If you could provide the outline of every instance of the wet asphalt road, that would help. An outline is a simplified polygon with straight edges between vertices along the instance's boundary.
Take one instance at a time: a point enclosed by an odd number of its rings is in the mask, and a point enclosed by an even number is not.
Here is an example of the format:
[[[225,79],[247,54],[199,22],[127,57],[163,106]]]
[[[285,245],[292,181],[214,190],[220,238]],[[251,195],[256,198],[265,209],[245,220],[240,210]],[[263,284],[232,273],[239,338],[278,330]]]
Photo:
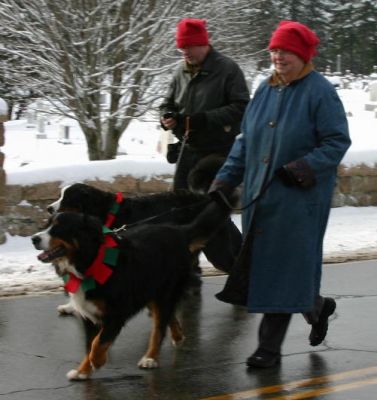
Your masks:
[[[377,260],[324,266],[323,294],[334,296],[339,306],[331,323],[327,339],[323,345],[313,348],[308,343],[309,327],[300,315],[294,316],[286,339],[281,366],[266,370],[246,370],[245,361],[257,345],[257,330],[260,316],[247,314],[244,309],[228,305],[215,300],[214,295],[223,287],[224,277],[204,277],[201,295],[190,296],[180,313],[187,341],[177,350],[171,346],[169,338],[164,342],[159,370],[139,370],[136,366],[146,347],[150,326],[149,318],[145,312],[131,320],[118,338],[110,353],[110,360],[102,370],[96,372],[91,380],[84,382],[69,382],[65,376],[66,372],[75,367],[84,354],[84,343],[80,322],[75,317],[58,317],[55,307],[67,300],[62,294],[6,298],[0,299],[0,400],[147,400],[151,399],[172,400],[198,399],[224,400],[247,399],[312,399],[351,400],[377,399],[377,273]]]

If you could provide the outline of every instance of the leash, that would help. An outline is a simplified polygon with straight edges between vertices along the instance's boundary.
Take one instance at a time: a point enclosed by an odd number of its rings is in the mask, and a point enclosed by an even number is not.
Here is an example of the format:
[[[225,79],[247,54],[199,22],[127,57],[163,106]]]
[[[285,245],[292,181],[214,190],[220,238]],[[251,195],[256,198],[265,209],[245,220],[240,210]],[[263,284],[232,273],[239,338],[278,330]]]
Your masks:
[[[183,137],[183,138],[178,156],[175,169],[177,170],[178,167],[181,161],[182,156],[184,151],[184,148],[189,136],[190,128],[190,118],[191,117],[187,116],[185,118],[185,131]]]
[[[153,221],[166,215],[172,214],[179,211],[191,208],[194,208],[198,206],[203,204],[203,205],[210,202],[211,200],[212,199],[208,198],[193,204],[187,205],[189,206],[178,207],[174,207],[169,210],[159,214],[140,220],[137,221],[131,224],[125,224],[118,228],[113,230],[114,233],[118,233],[124,230],[135,227],[136,226],[144,224],[148,222]]]
[[[194,208],[200,205],[209,204],[212,200],[208,198],[193,204],[187,205],[189,206],[177,207],[172,208],[169,210],[164,212],[135,222],[131,224],[125,224],[118,228],[113,230],[114,234],[122,231],[157,219],[163,216],[175,213],[185,209]],[[230,210],[235,211],[242,211],[250,207],[264,195],[266,191],[272,183],[274,179],[274,177],[263,186],[260,192],[251,202],[244,206],[240,208],[234,207],[230,204],[223,192],[217,191],[222,200]]]
[[[250,207],[260,199],[271,185],[275,177],[274,175],[262,188],[258,195],[247,204],[244,206],[239,208],[235,207],[232,207],[224,193],[220,190],[219,189],[218,194],[221,199],[225,204],[228,207],[233,211],[242,211]]]

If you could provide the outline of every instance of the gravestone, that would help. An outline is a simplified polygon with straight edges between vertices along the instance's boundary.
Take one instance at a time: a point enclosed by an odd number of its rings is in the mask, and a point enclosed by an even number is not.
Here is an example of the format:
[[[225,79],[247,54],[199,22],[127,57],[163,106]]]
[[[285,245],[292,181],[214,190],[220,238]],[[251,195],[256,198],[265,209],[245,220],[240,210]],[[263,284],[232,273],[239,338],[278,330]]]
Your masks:
[[[365,104],[365,110],[368,111],[373,111],[377,110],[377,80],[376,82],[372,82],[369,86],[369,99],[370,101]]]
[[[369,85],[370,91],[370,101],[375,102],[377,102],[377,80]]]

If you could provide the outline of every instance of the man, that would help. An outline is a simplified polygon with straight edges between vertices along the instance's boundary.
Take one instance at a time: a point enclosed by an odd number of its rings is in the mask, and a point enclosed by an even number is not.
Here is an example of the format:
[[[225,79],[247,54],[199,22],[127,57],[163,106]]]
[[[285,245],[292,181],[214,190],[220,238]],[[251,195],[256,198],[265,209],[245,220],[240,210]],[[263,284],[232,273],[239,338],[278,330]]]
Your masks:
[[[217,155],[223,157],[227,156],[233,144],[235,137],[239,134],[241,120],[246,106],[249,100],[249,94],[243,73],[239,67],[234,61],[218,52],[210,45],[205,20],[198,19],[184,18],[177,24],[176,37],[176,46],[182,51],[184,62],[179,67],[174,75],[167,95],[161,107],[161,123],[164,129],[171,129],[181,145],[186,134],[187,138],[184,144],[174,177],[174,189],[188,189],[187,179],[190,172],[199,161],[206,157]],[[219,235],[224,235],[224,248],[220,250],[217,239],[210,242],[205,251],[207,258],[218,268],[228,272],[239,250],[242,241],[241,234],[230,220]],[[177,154],[175,160],[171,160],[171,154],[168,154],[168,160],[176,162]]]
[[[185,18],[177,24],[176,39],[177,48],[182,51],[184,61],[177,70],[172,80],[166,99],[160,107],[162,113],[161,124],[166,129],[170,129],[181,143],[187,129],[188,137],[174,177],[174,189],[188,188],[187,179],[188,173],[200,159],[211,154],[217,154],[221,156],[227,156],[236,136],[240,131],[240,124],[246,106],[249,100],[249,94],[243,73],[236,63],[218,52],[210,46],[205,20]]]

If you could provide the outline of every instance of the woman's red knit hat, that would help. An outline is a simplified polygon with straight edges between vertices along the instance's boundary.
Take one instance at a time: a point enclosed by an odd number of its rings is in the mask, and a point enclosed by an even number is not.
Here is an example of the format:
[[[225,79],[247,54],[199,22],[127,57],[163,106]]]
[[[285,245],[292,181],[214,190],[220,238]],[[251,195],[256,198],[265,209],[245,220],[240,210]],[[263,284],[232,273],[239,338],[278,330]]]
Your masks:
[[[276,49],[282,49],[294,53],[304,60],[306,63],[317,54],[316,47],[320,41],[315,33],[305,25],[294,21],[281,21],[274,32],[272,34],[268,48],[269,50]]]
[[[176,44],[177,48],[182,48],[190,46],[204,46],[209,44],[208,33],[206,29],[206,20],[198,19],[184,18],[177,24],[176,39]]]

